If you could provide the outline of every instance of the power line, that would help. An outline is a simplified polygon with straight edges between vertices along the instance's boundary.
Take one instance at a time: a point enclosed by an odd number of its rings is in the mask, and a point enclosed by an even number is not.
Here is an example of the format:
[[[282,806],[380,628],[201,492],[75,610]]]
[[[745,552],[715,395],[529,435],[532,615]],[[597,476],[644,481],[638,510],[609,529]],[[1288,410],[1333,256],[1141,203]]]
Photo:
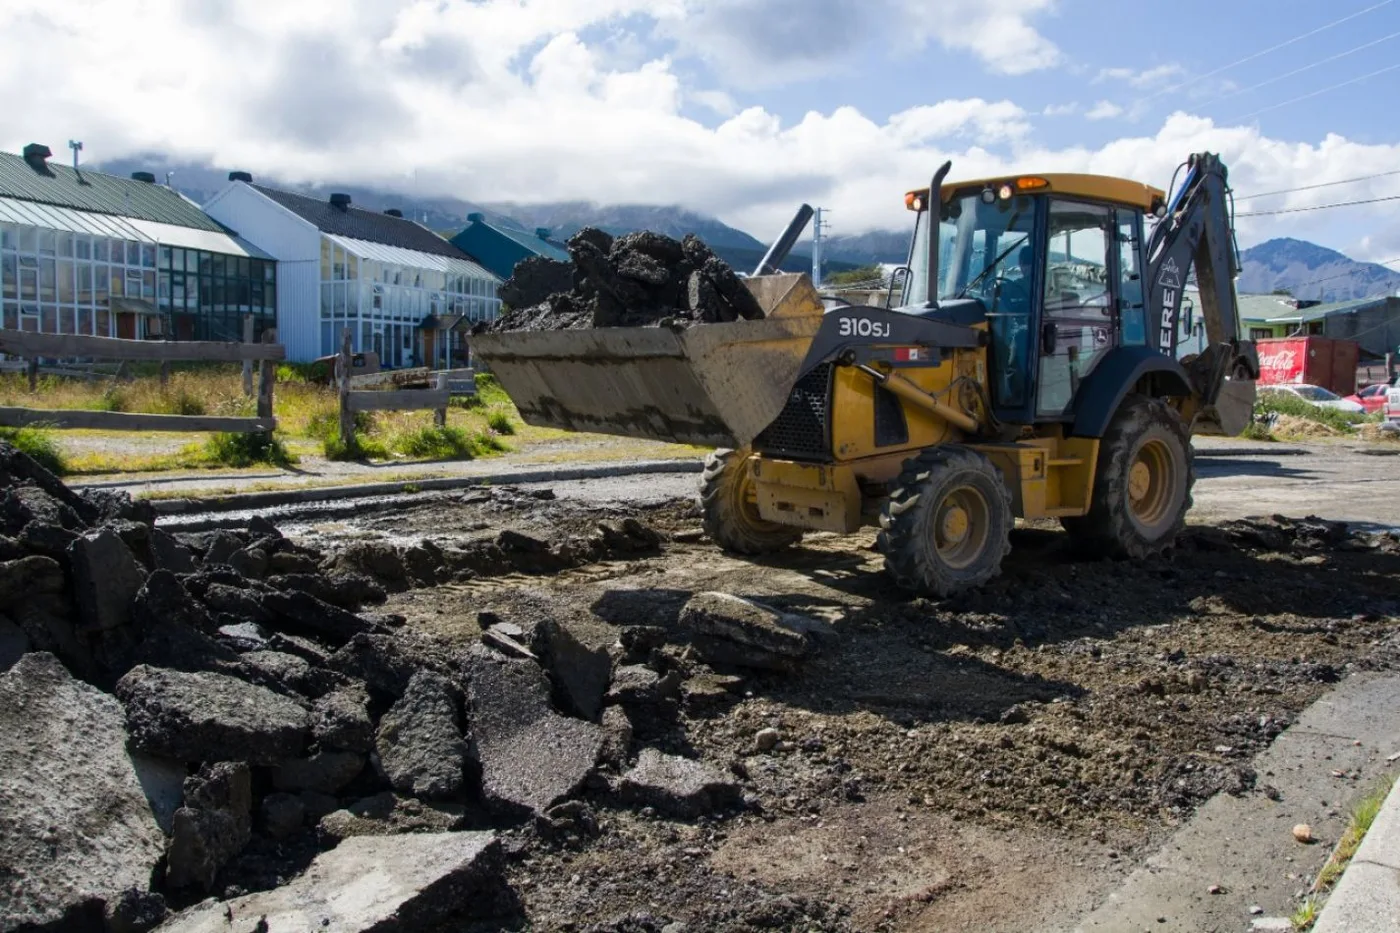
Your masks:
[[[1338,273],[1294,284],[1291,288],[1300,288],[1336,279],[1353,275],[1356,270],[1352,270],[1347,272]],[[1385,265],[1396,262],[1400,262],[1400,257],[1399,258],[1376,261],[1368,261],[1364,264]]]
[[[1302,207],[1236,213],[1235,217],[1247,217],[1305,212],[1342,207],[1362,205],[1390,201],[1400,200],[1400,195],[1390,196]]]
[[[1315,35],[1342,23],[1366,14],[1389,4],[1394,0],[1383,0],[1381,2],[1323,25],[1271,47],[1254,53],[1236,61],[1170,87],[1159,90],[1145,99],[1149,100],[1155,97],[1182,89],[1206,78],[1211,77]]]
[[[1349,179],[1315,184],[1255,194],[1234,197],[1235,202],[1264,197],[1354,183],[1389,176],[1400,175],[1400,170],[1394,170]]]
[[[1369,73],[1274,105],[1240,116],[1229,118],[1226,122],[1233,120],[1246,120],[1261,114],[1347,86],[1400,68],[1400,62]]]
[[[1210,99],[1196,106],[1202,107],[1245,94],[1320,66],[1390,40],[1400,36],[1400,32],[1395,32],[1341,53],[1336,54],[1245,88],[1226,93]]]

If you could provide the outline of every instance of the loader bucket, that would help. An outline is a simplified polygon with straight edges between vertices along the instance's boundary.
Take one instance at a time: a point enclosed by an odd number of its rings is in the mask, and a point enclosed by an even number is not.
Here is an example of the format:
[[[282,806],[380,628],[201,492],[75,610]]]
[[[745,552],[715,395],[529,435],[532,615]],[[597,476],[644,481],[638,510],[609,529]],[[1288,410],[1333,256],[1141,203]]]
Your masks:
[[[823,306],[807,275],[781,274],[744,280],[766,313],[763,319],[677,328],[663,326],[481,334],[472,339],[472,347],[517,406],[524,421],[532,425],[701,446],[744,447],[776,418],[786,403],[808,349],[822,321]]]
[[[1214,404],[1205,408],[1201,413],[1192,433],[1236,437],[1250,424],[1256,399],[1256,383],[1251,380],[1232,379],[1224,382]]]

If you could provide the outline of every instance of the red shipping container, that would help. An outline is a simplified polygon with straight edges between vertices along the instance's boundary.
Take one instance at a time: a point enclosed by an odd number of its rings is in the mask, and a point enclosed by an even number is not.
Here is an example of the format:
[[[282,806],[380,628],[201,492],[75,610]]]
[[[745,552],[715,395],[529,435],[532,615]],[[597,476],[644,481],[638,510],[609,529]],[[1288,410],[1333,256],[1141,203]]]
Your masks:
[[[1317,336],[1283,338],[1267,338],[1256,341],[1261,371],[1259,384],[1310,384],[1324,387],[1344,397],[1355,392],[1355,372],[1360,349],[1355,341],[1334,339]]]

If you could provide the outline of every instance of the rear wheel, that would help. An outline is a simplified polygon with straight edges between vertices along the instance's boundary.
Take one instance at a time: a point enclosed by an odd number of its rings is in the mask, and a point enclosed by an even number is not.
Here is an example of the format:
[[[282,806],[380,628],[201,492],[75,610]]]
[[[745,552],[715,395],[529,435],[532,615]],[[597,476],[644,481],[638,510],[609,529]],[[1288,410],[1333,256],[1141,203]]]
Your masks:
[[[930,448],[907,461],[890,497],[882,509],[877,547],[885,555],[885,568],[904,589],[943,597],[980,585],[998,574],[1009,547],[1009,533],[1013,523],[1010,498],[1001,472],[982,454],[960,446]]]
[[[1180,416],[1162,400],[1140,395],[1130,395],[1123,401],[1100,445],[1090,511],[1083,517],[1061,519],[1080,550],[1094,556],[1142,558],[1158,554],[1172,546],[1185,524],[1185,516],[1192,503],[1194,472],[1189,437]]]
[[[754,496],[754,483],[748,461],[749,451],[720,449],[707,456],[702,477],[701,497],[705,532],[723,549],[745,555],[757,555],[775,552],[797,543],[803,535],[803,530],[761,519]]]

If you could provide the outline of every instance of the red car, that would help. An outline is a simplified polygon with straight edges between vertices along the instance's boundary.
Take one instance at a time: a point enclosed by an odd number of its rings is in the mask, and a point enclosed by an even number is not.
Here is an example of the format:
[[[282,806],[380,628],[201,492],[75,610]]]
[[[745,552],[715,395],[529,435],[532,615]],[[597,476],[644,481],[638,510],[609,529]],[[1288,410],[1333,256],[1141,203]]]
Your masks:
[[[1387,392],[1391,386],[1387,383],[1380,383],[1360,389],[1353,395],[1347,396],[1346,400],[1360,404],[1364,407],[1366,414],[1372,414],[1383,409],[1386,403]]]

